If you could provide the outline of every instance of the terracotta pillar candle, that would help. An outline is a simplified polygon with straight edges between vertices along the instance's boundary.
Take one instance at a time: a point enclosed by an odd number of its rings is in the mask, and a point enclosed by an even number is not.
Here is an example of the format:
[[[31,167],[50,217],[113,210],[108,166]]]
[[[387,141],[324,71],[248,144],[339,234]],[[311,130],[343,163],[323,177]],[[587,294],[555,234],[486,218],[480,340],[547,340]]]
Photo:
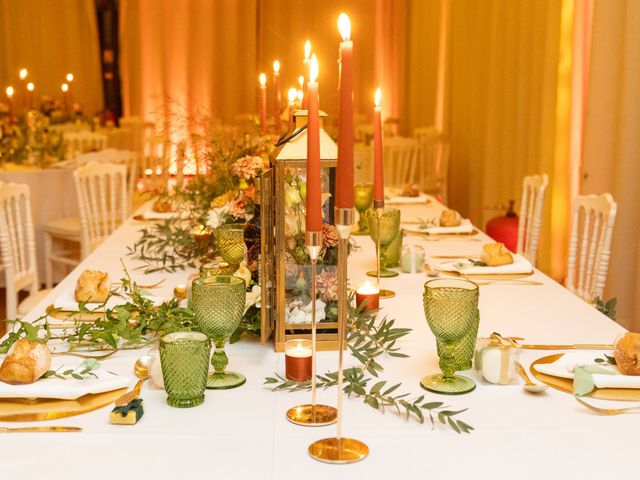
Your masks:
[[[288,380],[299,381],[307,381],[311,379],[312,371],[312,346],[310,340],[291,340],[285,343],[285,375]]]
[[[277,60],[275,60],[273,66],[273,77],[274,99],[274,112],[275,128],[277,133],[279,133],[281,129],[281,121],[280,117],[281,111],[281,103],[280,80],[280,62]]]
[[[311,81],[310,75],[311,61],[311,45],[309,40],[306,40],[304,48],[304,58],[303,62],[304,68],[304,77],[308,80],[306,81]],[[302,106],[303,110],[308,108],[307,97],[308,96],[307,91],[306,84],[303,82],[302,88],[303,92]]]
[[[259,76],[259,85],[260,91],[259,96],[260,128],[262,134],[266,133],[267,127],[266,110],[267,110],[266,87],[266,76],[263,72]]]
[[[318,96],[318,85],[317,81],[318,73],[318,64],[316,56],[313,55],[311,61],[310,76],[310,80],[307,85],[308,116],[307,133],[307,167],[306,226],[306,231],[311,232],[320,232],[322,227],[321,179],[320,162],[319,115]]]
[[[336,208],[352,208],[354,204],[354,176],[353,153],[353,98],[352,75],[352,65],[353,43],[350,39],[351,27],[348,16],[344,13],[339,16],[338,27],[343,40],[340,45],[340,105],[338,143],[337,175],[336,186]]]
[[[359,310],[362,306],[362,311],[365,312],[370,310],[374,310],[379,308],[379,303],[380,293],[379,289],[370,282],[370,281],[366,281],[365,284],[360,287],[356,290],[356,305]]]
[[[374,124],[374,202],[378,202],[377,208],[382,208],[384,205],[384,177],[383,166],[382,143],[381,110],[381,90],[379,87],[375,93]]]

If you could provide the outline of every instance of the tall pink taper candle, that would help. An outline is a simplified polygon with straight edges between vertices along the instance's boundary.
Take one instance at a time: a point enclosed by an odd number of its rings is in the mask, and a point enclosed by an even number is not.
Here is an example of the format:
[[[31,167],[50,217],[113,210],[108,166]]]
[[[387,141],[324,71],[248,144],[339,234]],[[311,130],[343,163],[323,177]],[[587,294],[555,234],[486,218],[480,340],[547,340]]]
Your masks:
[[[383,163],[382,140],[381,109],[381,90],[379,87],[375,93],[374,124],[374,201],[381,202],[380,207],[384,206],[384,178]]]
[[[317,76],[318,78],[318,63],[315,55],[313,55],[310,64],[310,75],[307,87],[308,120],[307,127],[307,169],[306,220],[306,232],[320,232],[322,228],[321,178],[320,161],[320,155],[318,89]]]
[[[259,98],[260,107],[260,130],[262,134],[265,134],[267,129],[267,109],[266,86],[266,76],[263,72],[259,76],[260,100]]]
[[[281,103],[280,70],[280,62],[277,60],[275,60],[273,66],[273,74],[274,96],[274,112],[275,128],[277,133],[280,133],[281,129],[281,121],[280,117],[281,111]]]
[[[336,184],[336,208],[352,208],[354,204],[354,175],[353,152],[353,99],[352,76],[352,65],[353,43],[350,39],[351,29],[350,21],[347,15],[343,13],[338,17],[338,27],[343,40],[340,45],[340,103],[338,141],[337,175]]]

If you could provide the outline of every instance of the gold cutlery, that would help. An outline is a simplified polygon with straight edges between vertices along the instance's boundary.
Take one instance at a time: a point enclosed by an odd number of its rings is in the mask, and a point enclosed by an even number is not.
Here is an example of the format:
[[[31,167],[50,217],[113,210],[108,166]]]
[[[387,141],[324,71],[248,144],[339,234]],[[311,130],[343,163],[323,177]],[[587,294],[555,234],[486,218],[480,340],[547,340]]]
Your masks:
[[[518,371],[526,383],[523,387],[525,391],[536,394],[541,393],[547,390],[549,386],[542,384],[543,385],[533,383],[523,367],[519,362],[515,362],[515,365]]]
[[[523,349],[540,350],[604,350],[613,349],[613,344],[579,344],[557,345],[546,345],[524,344],[519,344],[518,347]]]
[[[574,395],[574,398],[580,403],[593,411],[603,415],[609,415],[609,416],[622,414],[627,413],[640,413],[640,407],[631,407],[614,409],[610,409],[600,408],[590,404],[579,397]]]
[[[136,360],[134,367],[134,371],[139,380],[131,391],[130,390],[114,401],[116,406],[123,406],[138,398],[142,385],[145,380],[149,378],[149,370],[151,362],[151,355],[147,355]]]
[[[78,427],[56,426],[40,426],[38,427],[20,427],[14,428],[0,427],[0,433],[16,433],[39,432],[82,432],[82,428]]]

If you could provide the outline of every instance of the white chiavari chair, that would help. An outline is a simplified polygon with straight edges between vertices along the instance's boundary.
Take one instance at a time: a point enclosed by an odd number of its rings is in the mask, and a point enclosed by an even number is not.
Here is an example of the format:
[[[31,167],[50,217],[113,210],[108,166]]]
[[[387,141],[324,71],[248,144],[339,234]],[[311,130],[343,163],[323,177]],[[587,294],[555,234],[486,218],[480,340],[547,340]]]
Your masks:
[[[450,145],[444,133],[434,127],[420,127],[413,130],[413,137],[417,140],[419,145],[418,164],[418,174],[419,182],[417,182],[421,190],[434,195],[440,201],[447,204],[448,200],[448,173],[450,153]]]
[[[81,131],[77,132],[67,132],[63,133],[63,138],[67,148],[67,158],[74,158],[79,155],[90,152],[102,150],[107,147],[107,137],[106,133],[87,131]]]
[[[569,253],[568,272],[565,284],[568,289],[590,303],[597,297],[602,297],[607,277],[612,236],[616,216],[617,204],[609,193],[599,195],[590,195],[578,196],[573,200],[572,227],[569,246]]]
[[[45,226],[45,255],[46,261],[45,270],[47,288],[51,287],[53,280],[53,265],[57,263],[70,266],[77,266],[81,260],[85,258],[126,219],[128,211],[127,178],[127,166],[109,163],[91,162],[80,167],[74,171],[74,177],[78,202],[80,217],[64,218],[48,222]],[[79,250],[54,250],[54,243],[58,240],[79,244]]]
[[[525,256],[534,265],[536,265],[540,234],[543,207],[546,188],[548,184],[548,174],[525,176],[524,178],[518,228],[517,252]]]
[[[400,137],[392,137],[383,139],[383,157],[385,181],[385,186],[396,189],[402,188],[407,184],[411,184],[418,183],[417,178],[418,143],[414,138]]]
[[[7,318],[14,319],[19,315],[24,315],[45,297],[51,290],[40,290],[37,265],[33,223],[32,219],[29,188],[27,184],[5,183],[0,183],[0,249],[3,268],[5,273]],[[30,295],[18,304],[18,292],[27,288]]]

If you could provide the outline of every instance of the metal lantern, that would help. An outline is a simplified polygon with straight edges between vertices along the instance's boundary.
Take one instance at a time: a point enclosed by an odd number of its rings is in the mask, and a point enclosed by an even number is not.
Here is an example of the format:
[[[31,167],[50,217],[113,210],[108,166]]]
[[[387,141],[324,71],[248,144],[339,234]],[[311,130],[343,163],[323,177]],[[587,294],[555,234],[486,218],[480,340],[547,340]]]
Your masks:
[[[294,113],[296,129],[276,153],[269,170],[262,175],[260,196],[263,222],[261,232],[261,301],[262,343],[266,342],[275,330],[274,342],[276,351],[284,351],[285,342],[292,339],[309,338],[311,333],[310,263],[304,241],[305,233],[306,166],[307,154],[307,131],[303,128],[307,120],[306,109]],[[320,146],[323,208],[323,248],[318,261],[317,278],[318,293],[316,307],[318,322],[317,348],[321,350],[337,350],[338,331],[337,312],[337,266],[338,234],[333,225],[336,162],[337,158],[337,145],[323,129],[325,113],[320,111]]]

